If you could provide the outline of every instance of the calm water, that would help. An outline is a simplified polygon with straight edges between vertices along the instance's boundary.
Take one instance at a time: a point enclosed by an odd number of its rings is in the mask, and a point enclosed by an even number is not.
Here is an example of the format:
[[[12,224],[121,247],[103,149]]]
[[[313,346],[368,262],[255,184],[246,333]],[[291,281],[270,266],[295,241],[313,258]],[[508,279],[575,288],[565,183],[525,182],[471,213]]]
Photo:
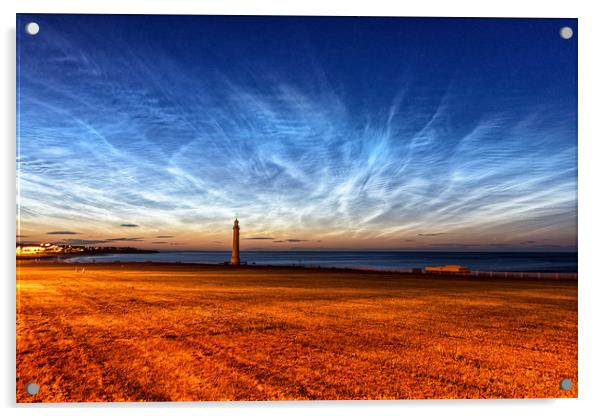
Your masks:
[[[480,271],[500,271],[577,272],[577,253],[496,253],[474,252],[343,252],[282,251],[274,252],[249,251],[241,253],[241,261],[259,265],[292,265],[334,267],[364,267],[380,269],[398,269],[421,268],[430,265],[458,264]],[[149,254],[115,254],[99,256],[85,256],[60,259],[67,262],[147,262],[145,261],[218,264],[229,260],[231,252],[216,252],[191,251],[187,252],[164,252]]]

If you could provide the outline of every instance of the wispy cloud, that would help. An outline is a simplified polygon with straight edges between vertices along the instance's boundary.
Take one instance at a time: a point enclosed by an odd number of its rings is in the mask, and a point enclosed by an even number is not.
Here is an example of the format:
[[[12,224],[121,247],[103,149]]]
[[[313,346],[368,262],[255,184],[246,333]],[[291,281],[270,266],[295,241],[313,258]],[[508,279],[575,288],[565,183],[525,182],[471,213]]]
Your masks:
[[[46,233],[48,235],[73,235],[80,234],[82,233],[70,231],[51,231]]]
[[[84,30],[72,30],[77,36],[47,31],[43,43],[24,43],[20,56],[20,143],[21,227],[29,236],[55,229],[76,229],[89,236],[103,236],[116,225],[150,232],[103,241],[149,242],[159,232],[175,233],[189,247],[204,247],[216,241],[230,241],[231,220],[239,214],[242,237],[256,245],[320,240],[323,247],[428,247],[432,241],[448,244],[505,244],[526,248],[524,241],[541,241],[562,246],[576,246],[576,184],[577,166],[576,111],[561,98],[548,95],[574,88],[556,76],[534,82],[519,77],[536,68],[548,74],[550,66],[536,60],[518,74],[500,54],[495,67],[511,69],[513,76],[488,77],[492,56],[488,50],[459,48],[471,61],[470,74],[457,67],[456,49],[407,45],[409,55],[381,51],[377,63],[382,73],[397,74],[402,67],[407,75],[375,78],[364,60],[355,60],[361,53],[306,39],[313,46],[293,54],[268,47],[253,49],[253,56],[239,57],[229,44],[245,45],[253,39],[220,27],[229,36],[191,37],[184,56],[165,46],[173,33],[156,34],[140,21],[140,39],[116,22],[102,39]],[[357,25],[357,36],[377,52],[380,40],[405,38],[389,27],[381,35]],[[79,25],[77,19],[48,16],[54,27]],[[278,38],[282,46],[295,44],[292,34],[283,32]],[[432,76],[432,62],[444,62],[451,67]],[[314,28],[299,20],[294,24],[312,34]],[[520,49],[508,47],[507,53],[518,61]],[[444,39],[436,31],[423,38]],[[184,64],[201,53],[206,59]],[[299,237],[269,239],[260,235]],[[342,65],[328,59],[340,56]],[[98,26],[110,25],[98,17]]]

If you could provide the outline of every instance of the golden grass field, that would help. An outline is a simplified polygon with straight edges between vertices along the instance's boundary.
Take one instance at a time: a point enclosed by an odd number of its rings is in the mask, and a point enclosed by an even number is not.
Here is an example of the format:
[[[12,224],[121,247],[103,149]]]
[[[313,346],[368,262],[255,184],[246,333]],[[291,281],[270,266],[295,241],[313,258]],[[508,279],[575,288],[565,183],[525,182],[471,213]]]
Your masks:
[[[98,264],[77,265],[17,262],[17,402],[289,400],[566,397],[577,397],[577,281],[488,280],[440,278],[358,271],[275,268],[141,264]],[[41,391],[34,397],[25,392],[26,383],[39,383]],[[559,390],[560,379],[571,378],[574,384],[571,391]]]

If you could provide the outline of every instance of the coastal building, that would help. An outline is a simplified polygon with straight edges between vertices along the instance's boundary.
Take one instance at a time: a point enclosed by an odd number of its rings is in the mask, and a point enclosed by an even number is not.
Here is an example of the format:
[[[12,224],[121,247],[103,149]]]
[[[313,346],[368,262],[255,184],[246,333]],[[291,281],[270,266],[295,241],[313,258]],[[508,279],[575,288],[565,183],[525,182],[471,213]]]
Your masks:
[[[239,265],[240,263],[239,248],[239,229],[240,231],[239,222],[237,218],[236,218],[234,222],[233,231],[233,240],[231,257],[230,262],[231,265]]]
[[[445,273],[466,274],[470,274],[470,269],[466,267],[458,265],[446,265],[444,266],[426,266],[424,270],[426,274],[427,273]]]
[[[22,255],[34,255],[42,253],[45,251],[45,248],[39,245],[24,245],[22,246],[17,246],[16,249],[16,254],[17,256]]]
[[[16,256],[35,256],[48,255],[52,254],[61,253],[64,251],[64,247],[59,245],[48,243],[42,243],[38,245],[28,244],[18,244],[16,247]]]

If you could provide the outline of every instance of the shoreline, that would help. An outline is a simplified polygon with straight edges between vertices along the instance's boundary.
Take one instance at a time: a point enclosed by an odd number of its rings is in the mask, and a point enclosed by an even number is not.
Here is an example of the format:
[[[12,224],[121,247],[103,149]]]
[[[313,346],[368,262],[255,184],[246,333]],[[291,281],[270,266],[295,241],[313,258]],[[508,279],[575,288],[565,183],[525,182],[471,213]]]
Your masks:
[[[168,268],[175,269],[196,269],[205,270],[209,269],[233,271],[293,271],[298,272],[302,271],[316,273],[335,273],[366,274],[382,276],[389,275],[418,278],[483,281],[490,280],[541,280],[564,281],[578,281],[578,272],[571,273],[563,272],[518,272],[472,271],[468,273],[429,273],[406,269],[383,269],[360,266],[354,267],[347,267],[299,265],[269,265],[245,264],[234,266],[226,264],[198,263],[147,261],[137,261],[125,262],[121,261],[105,262],[76,262],[54,261],[39,261],[39,259],[16,259],[17,270],[19,265],[42,266],[69,266],[79,268],[118,268],[127,267],[133,269],[149,269],[150,267],[162,269]]]

